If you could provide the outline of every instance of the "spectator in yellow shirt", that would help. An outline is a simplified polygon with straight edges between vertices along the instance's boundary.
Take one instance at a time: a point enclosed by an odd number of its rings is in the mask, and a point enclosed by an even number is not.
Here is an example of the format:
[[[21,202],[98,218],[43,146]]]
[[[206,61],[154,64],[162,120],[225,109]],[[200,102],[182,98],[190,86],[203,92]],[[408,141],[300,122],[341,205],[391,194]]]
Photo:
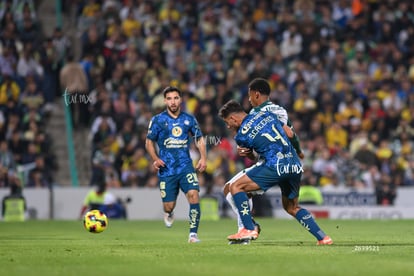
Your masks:
[[[159,21],[162,22],[163,25],[168,25],[173,23],[177,23],[180,19],[181,16],[179,11],[174,7],[174,1],[170,0],[169,0],[167,1],[166,1],[164,6],[160,9],[159,14]]]
[[[125,36],[130,37],[133,35],[135,29],[140,29],[141,25],[141,23],[137,20],[134,18],[134,14],[133,9],[129,9],[128,14],[125,20],[123,20],[122,25],[122,30]]]
[[[10,101],[18,102],[20,94],[20,88],[16,82],[8,75],[4,75],[4,80],[2,84],[0,86],[0,105],[5,105]]]
[[[327,130],[325,134],[326,141],[329,148],[334,148],[338,147],[338,146],[343,148],[347,147],[348,143],[348,133],[339,123],[335,122],[327,129]]]
[[[83,7],[82,12],[82,16],[89,17],[94,17],[96,13],[100,11],[100,7],[99,2],[98,4],[96,0],[89,0],[87,4]]]

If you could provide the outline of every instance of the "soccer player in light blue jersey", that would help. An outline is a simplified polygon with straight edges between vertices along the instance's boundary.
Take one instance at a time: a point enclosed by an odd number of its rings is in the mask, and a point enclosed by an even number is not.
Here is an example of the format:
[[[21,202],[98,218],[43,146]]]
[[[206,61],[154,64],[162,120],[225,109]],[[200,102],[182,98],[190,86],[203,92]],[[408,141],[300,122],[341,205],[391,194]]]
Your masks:
[[[163,90],[164,100],[166,110],[153,117],[149,124],[145,148],[153,160],[153,166],[158,170],[159,184],[165,215],[164,220],[166,226],[171,228],[173,221],[173,211],[176,205],[176,200],[180,190],[185,194],[189,204],[189,216],[190,230],[188,242],[192,243],[200,241],[197,234],[200,220],[199,185],[197,175],[195,169],[202,173],[206,168],[206,145],[197,121],[194,116],[181,111],[180,107],[182,102],[182,92],[176,87],[167,87]],[[200,153],[200,159],[194,169],[189,150],[193,139]]]
[[[265,192],[270,188],[277,185],[280,187],[282,194],[282,200],[283,208],[317,239],[317,245],[328,244],[332,244],[332,239],[323,232],[317,224],[311,214],[305,209],[299,206],[298,201],[300,182],[303,170],[299,157],[284,130],[284,128],[276,115],[268,112],[259,112],[255,114],[247,114],[238,102],[231,100],[224,105],[219,112],[219,116],[225,121],[227,127],[236,131],[235,140],[238,145],[245,148],[253,149],[261,158],[255,165],[250,168],[230,185],[230,190],[244,226],[244,228],[236,234],[228,236],[228,240],[254,240],[258,238],[259,234],[255,228],[251,215],[247,193],[261,190]]]

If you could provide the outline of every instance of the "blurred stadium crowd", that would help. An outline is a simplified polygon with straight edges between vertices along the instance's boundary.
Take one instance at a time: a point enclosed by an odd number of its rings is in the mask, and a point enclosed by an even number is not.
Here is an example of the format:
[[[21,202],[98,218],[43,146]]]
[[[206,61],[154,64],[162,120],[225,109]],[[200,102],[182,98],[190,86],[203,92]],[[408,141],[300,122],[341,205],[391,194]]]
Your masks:
[[[55,157],[50,149],[52,144],[49,136],[45,130],[47,121],[55,96],[58,91],[58,78],[59,68],[63,64],[65,56],[65,39],[58,28],[52,36],[47,38],[43,37],[34,2],[33,0],[7,0],[0,3],[0,20],[1,24],[0,41],[0,167],[0,187],[9,186],[13,184],[24,182],[27,187],[49,187],[53,182],[53,176],[52,171],[56,169]]]
[[[177,1],[167,0],[106,0],[66,1],[64,6],[76,5],[77,29],[81,45],[80,59],[74,61],[69,41],[58,27],[52,37],[41,39],[36,26],[36,14],[30,0],[3,1],[0,12],[2,25],[0,62],[2,75],[0,91],[2,156],[5,150],[13,154],[8,163],[2,158],[2,167],[11,169],[12,164],[25,164],[43,159],[42,179],[51,177],[48,172],[53,170],[53,156],[46,155],[47,137],[43,131],[42,120],[48,113],[48,103],[52,103],[59,92],[59,73],[63,67],[74,63],[83,69],[79,80],[86,82],[82,93],[87,93],[91,102],[73,104],[75,132],[78,128],[90,128],[92,143],[91,161],[93,166],[91,183],[102,173],[106,174],[111,187],[156,187],[157,177],[143,147],[150,117],[164,108],[161,90],[168,85],[177,85],[184,93],[183,110],[196,116],[206,138],[208,150],[208,171],[199,177],[202,184],[209,191],[219,188],[236,172],[251,163],[237,156],[233,139],[217,116],[217,111],[228,99],[238,99],[248,111],[247,85],[252,78],[261,77],[268,79],[272,87],[271,100],[287,109],[305,153],[303,185],[315,185],[325,191],[338,187],[367,188],[377,191],[378,204],[393,204],[397,187],[414,185],[414,2],[407,0],[339,0],[333,1],[311,0],[226,0]],[[9,10],[6,3],[20,4],[20,9]],[[15,144],[17,140],[25,143],[26,151]],[[40,186],[35,179],[27,185]],[[30,147],[39,154],[30,154]],[[197,159],[197,150],[191,153]]]

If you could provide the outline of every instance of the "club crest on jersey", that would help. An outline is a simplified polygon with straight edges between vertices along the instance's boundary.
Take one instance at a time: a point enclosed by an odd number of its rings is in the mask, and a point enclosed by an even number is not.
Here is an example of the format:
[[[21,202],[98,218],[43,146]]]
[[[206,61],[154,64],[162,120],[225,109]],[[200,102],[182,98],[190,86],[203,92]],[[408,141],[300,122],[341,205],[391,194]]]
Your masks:
[[[174,126],[172,130],[172,134],[174,137],[178,137],[181,136],[182,132],[183,132],[181,128],[182,127],[176,126],[175,127]]]

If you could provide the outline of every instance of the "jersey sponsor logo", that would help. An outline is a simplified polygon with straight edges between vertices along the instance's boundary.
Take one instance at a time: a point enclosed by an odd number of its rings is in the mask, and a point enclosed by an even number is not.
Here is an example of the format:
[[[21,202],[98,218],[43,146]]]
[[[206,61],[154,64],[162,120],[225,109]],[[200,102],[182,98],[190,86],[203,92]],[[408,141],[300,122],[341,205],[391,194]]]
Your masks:
[[[164,140],[164,146],[167,148],[178,148],[187,147],[187,143],[188,141],[186,138],[185,140],[173,138],[171,137]]]
[[[187,120],[185,120],[184,123],[185,125],[189,125],[191,123]]]
[[[280,152],[278,152],[276,156],[277,156],[278,159],[288,158],[292,158],[293,156],[293,154],[291,152],[284,154]]]
[[[259,112],[244,125],[241,131],[241,135],[242,133],[243,135],[247,133],[255,122],[256,122],[257,119],[265,113],[261,111]]]
[[[183,132],[181,128],[182,127],[176,126],[175,127],[174,126],[172,130],[172,134],[174,137],[178,137],[181,136]]]

